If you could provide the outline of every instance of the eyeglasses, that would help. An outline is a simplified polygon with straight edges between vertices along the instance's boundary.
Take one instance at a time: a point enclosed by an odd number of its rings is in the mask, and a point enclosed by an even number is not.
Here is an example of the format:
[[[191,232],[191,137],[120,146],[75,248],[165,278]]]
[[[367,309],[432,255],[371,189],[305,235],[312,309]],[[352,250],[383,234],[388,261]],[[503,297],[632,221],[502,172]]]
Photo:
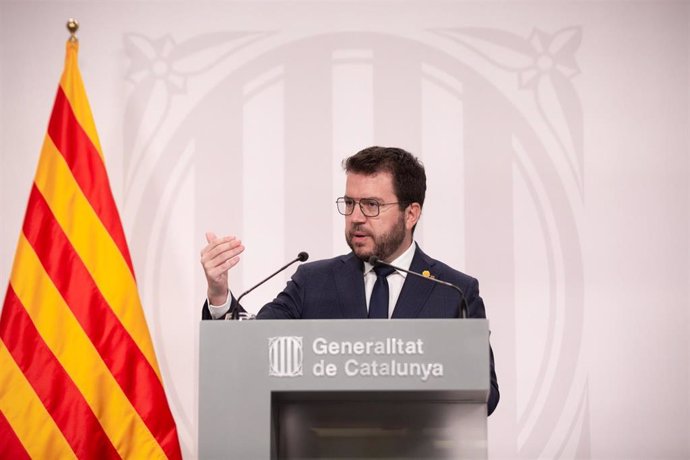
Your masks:
[[[358,204],[363,215],[367,217],[377,217],[380,213],[381,207],[396,204],[401,204],[398,202],[382,203],[374,199],[368,198],[364,198],[358,201],[348,197],[341,197],[336,200],[337,209],[339,213],[346,216],[351,215],[354,211],[355,204]]]

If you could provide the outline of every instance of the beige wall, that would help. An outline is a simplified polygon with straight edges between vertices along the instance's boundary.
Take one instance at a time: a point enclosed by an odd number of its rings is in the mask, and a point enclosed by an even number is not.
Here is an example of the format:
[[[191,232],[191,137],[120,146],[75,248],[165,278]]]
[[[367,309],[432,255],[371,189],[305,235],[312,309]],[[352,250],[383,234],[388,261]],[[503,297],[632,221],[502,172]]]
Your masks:
[[[430,188],[417,240],[425,251],[478,278],[491,323],[502,401],[489,423],[493,458],[687,458],[690,454],[689,199],[689,6],[681,2],[472,2],[394,1],[164,2],[160,1],[38,2],[0,2],[0,285],[6,285],[28,194],[62,66],[66,18],[76,16],[82,23],[80,63],[136,269],[143,301],[186,457],[196,455],[196,371],[199,313],[205,290],[198,258],[205,230],[241,235],[248,249],[232,277],[234,289],[240,292],[304,249],[315,259],[345,252],[341,221],[332,202],[345,188],[339,160],[367,145],[400,145],[418,154],[427,166]],[[285,284],[283,277],[247,297],[248,308],[255,310]]]

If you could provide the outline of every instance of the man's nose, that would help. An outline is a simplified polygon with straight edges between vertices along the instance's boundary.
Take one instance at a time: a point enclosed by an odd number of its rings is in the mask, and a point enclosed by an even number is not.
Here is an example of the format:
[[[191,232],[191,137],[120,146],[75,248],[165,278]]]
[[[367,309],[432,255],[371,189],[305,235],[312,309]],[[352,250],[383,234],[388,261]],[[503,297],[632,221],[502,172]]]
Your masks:
[[[356,204],[350,217],[353,222],[357,222],[360,223],[366,221],[367,218],[363,213],[359,204]]]

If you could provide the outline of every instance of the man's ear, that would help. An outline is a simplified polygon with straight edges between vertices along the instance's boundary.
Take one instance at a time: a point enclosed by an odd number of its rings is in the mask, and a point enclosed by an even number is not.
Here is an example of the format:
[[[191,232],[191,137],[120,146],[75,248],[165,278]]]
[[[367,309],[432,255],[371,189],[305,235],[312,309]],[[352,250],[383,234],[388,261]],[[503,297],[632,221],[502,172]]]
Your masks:
[[[410,230],[416,225],[419,220],[421,216],[421,206],[417,202],[409,204],[405,210],[405,221],[406,229]]]

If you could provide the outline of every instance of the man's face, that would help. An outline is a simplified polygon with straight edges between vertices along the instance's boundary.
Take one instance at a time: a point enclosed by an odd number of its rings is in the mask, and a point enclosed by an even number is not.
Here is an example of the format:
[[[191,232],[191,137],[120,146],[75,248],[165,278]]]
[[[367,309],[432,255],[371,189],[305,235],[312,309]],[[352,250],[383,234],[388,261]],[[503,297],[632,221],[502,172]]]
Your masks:
[[[358,204],[355,204],[353,213],[345,218],[345,233],[347,244],[360,259],[367,261],[373,254],[384,261],[392,261],[404,252],[410,246],[412,239],[411,229],[419,217],[418,213],[412,212],[410,208],[418,209],[418,205],[410,205],[402,212],[397,204],[381,206],[379,215],[375,217],[368,217],[363,214]],[[380,203],[394,203],[398,201],[393,188],[392,175],[386,171],[370,175],[347,173],[345,196],[358,201],[364,198],[374,199]]]

